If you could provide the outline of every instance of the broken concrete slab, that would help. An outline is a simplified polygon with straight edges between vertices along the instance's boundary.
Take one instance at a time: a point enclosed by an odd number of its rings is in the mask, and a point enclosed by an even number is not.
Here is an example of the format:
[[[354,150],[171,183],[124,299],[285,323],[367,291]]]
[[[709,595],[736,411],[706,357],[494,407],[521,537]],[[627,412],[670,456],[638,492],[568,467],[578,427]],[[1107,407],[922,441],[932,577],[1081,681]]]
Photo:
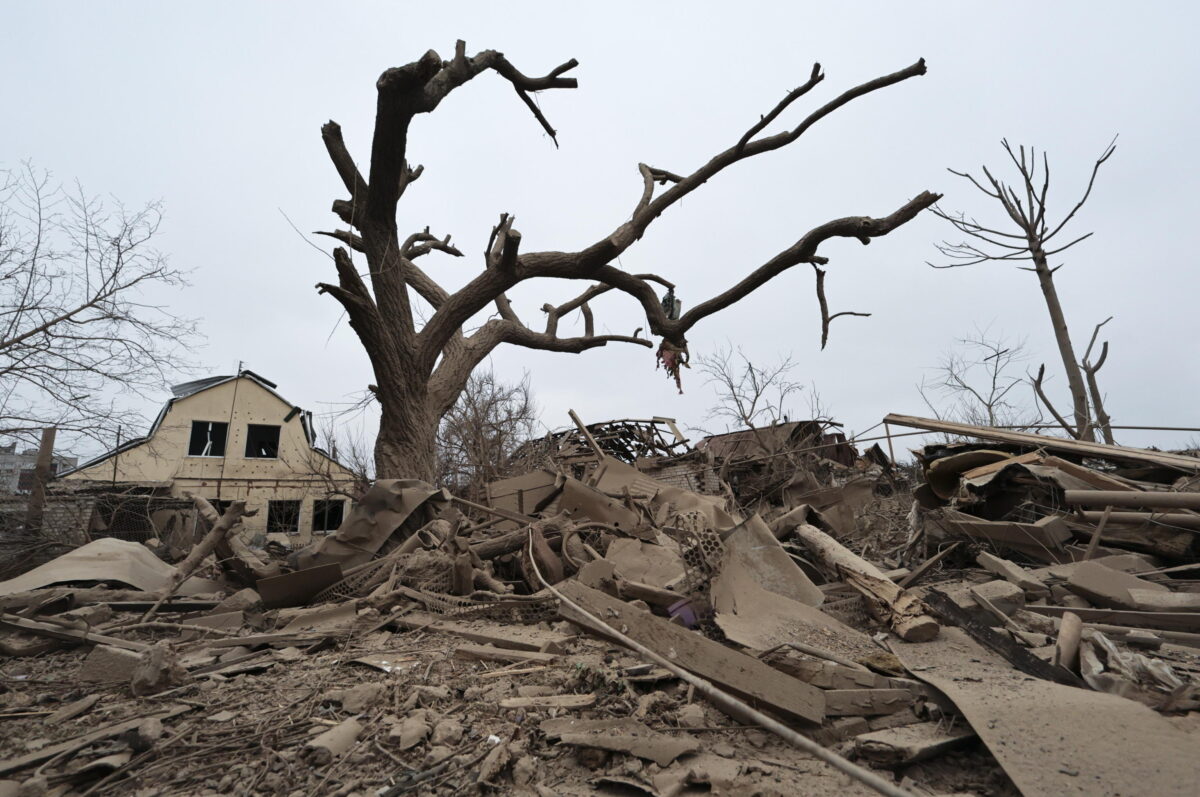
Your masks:
[[[1043,597],[1049,595],[1049,589],[1046,584],[1016,563],[985,551],[977,556],[976,561],[979,565],[992,574],[1004,579],[1022,589],[1028,597]]]
[[[79,680],[88,683],[106,683],[127,682],[140,659],[138,652],[97,644],[84,659],[75,677]]]
[[[1129,591],[1133,589],[1151,591],[1168,592],[1166,587],[1108,567],[1096,562],[1082,562],[1073,570],[1066,583],[1066,588],[1100,607],[1114,609],[1137,609]]]
[[[886,767],[901,767],[932,758],[964,745],[976,737],[974,731],[963,725],[947,728],[944,723],[924,722],[870,732],[856,736],[854,746],[855,754],[877,766]]]

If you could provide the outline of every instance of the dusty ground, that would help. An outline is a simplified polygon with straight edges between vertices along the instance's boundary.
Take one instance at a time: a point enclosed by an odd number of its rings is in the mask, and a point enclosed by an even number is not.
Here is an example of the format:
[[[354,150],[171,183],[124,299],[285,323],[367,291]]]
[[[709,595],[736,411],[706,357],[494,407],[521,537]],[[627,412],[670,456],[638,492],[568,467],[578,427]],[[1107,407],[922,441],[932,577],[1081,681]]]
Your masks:
[[[580,636],[556,662],[540,666],[492,664],[451,658],[461,639],[426,631],[384,632],[349,639],[335,648],[311,653],[290,649],[267,652],[246,662],[262,671],[202,677],[153,698],[132,698],[128,683],[84,687],[74,678],[83,658],[76,650],[5,662],[0,670],[0,737],[7,756],[21,755],[105,725],[181,704],[192,710],[165,722],[165,733],[153,746],[102,778],[81,776],[78,784],[50,777],[49,793],[96,794],[455,794],[465,789],[503,793],[590,794],[597,787],[613,793],[680,793],[685,780],[699,781],[691,790],[752,795],[843,795],[872,793],[838,772],[760,730],[739,725],[701,701],[689,709],[689,688],[673,679],[643,684],[623,676],[623,671],[642,663],[627,651]],[[602,754],[549,741],[538,726],[544,719],[566,715],[587,718],[637,717],[654,730],[695,741],[701,751],[664,767],[625,753]],[[1014,794],[1014,789],[985,750],[978,746],[895,774],[935,793]],[[305,741],[355,714],[365,726],[352,750],[326,767],[306,762]],[[501,698],[543,694],[597,694],[598,704],[584,711],[500,709]],[[403,751],[393,728],[425,708],[435,736]],[[66,703],[94,692],[101,698],[86,714],[53,727],[44,718]],[[482,760],[498,743],[507,747],[507,759],[489,783],[477,783]],[[129,750],[127,741],[113,738],[75,756],[80,763]],[[367,653],[386,656],[394,668],[388,673],[351,661]],[[71,770],[70,763],[53,761],[49,771]],[[31,768],[16,774],[25,781],[36,773]],[[225,649],[227,658],[245,654],[238,649]],[[687,722],[700,727],[680,727],[681,710]]]

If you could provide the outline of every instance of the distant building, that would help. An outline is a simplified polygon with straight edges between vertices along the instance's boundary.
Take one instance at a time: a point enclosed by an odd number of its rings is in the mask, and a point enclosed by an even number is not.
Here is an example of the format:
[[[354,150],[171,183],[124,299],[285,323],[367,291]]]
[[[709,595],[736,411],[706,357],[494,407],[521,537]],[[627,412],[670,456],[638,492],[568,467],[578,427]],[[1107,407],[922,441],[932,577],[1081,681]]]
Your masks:
[[[18,452],[16,442],[0,446],[0,493],[10,494],[15,493],[27,493],[32,490],[34,474],[37,459],[38,449],[30,448]],[[51,473],[56,474],[74,468],[79,461],[74,457],[53,456],[51,466]]]
[[[293,543],[304,543],[314,535],[337,530],[347,509],[345,492],[353,487],[355,475],[317,447],[309,413],[291,404],[274,391],[277,385],[250,371],[243,371],[235,376],[217,376],[177,385],[146,436],[128,441],[99,457],[60,474],[61,483],[91,481],[153,488],[156,494],[182,497],[187,492],[207,498],[220,511],[233,500],[244,500],[257,514],[242,521],[249,534],[291,534]]]

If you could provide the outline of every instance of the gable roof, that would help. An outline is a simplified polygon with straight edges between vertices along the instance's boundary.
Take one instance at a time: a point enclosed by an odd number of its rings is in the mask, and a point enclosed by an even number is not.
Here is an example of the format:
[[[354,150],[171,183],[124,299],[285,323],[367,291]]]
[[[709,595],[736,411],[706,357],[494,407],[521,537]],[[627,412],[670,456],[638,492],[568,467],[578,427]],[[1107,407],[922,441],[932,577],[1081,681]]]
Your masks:
[[[171,407],[177,402],[207,390],[240,378],[245,378],[253,381],[284,404],[292,408],[292,414],[299,414],[302,429],[307,443],[315,451],[331,459],[328,454],[315,445],[315,436],[308,413],[304,412],[300,407],[290,403],[275,390],[277,384],[249,370],[243,370],[235,375],[214,376],[172,386],[172,398],[168,399],[159,412],[146,435],[126,441],[105,453],[57,474],[57,479],[94,466],[112,457],[141,445],[153,438]]]

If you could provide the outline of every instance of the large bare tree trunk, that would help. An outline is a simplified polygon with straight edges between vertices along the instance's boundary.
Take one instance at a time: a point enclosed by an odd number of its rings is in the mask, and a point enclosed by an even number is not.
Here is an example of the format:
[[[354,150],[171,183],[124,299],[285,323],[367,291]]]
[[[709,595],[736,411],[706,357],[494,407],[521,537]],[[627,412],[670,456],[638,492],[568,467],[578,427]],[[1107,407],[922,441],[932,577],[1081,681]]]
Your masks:
[[[348,227],[322,233],[342,243],[333,253],[338,282],[317,285],[341,304],[371,361],[383,417],[375,453],[377,478],[435,478],[435,436],[438,422],[462,392],[472,371],[500,344],[575,354],[612,343],[628,343],[653,348],[652,335],[662,337],[662,345],[686,355],[688,331],[699,321],[744,298],[781,273],[800,264],[825,265],[829,260],[817,251],[830,238],[854,238],[865,244],[902,226],[941,197],[922,191],[885,217],[851,216],[830,220],[809,230],[790,246],[738,278],[732,286],[680,314],[665,311],[657,286],[675,289],[673,283],[655,274],[631,274],[620,267],[620,256],[645,234],[652,222],[730,165],[789,146],[820,120],[855,99],[926,73],[924,59],[849,89],[817,108],[793,127],[765,132],[791,104],[825,80],[819,64],[814,65],[808,81],[790,92],[733,144],[685,176],[639,163],[640,182],[635,207],[614,230],[577,251],[527,251],[509,213],[502,214],[483,253],[483,268],[453,292],[442,286],[416,262],[433,251],[462,258],[461,250],[426,229],[400,238],[396,220],[398,201],[424,170],[408,162],[407,133],[415,116],[432,113],[455,89],[488,71],[509,82],[550,138],[557,135],[530,94],[544,90],[577,88],[577,80],[563,75],[578,65],[573,58],[540,77],[525,76],[498,51],[486,50],[468,57],[465,42],[458,41],[449,60],[430,50],[414,62],[385,71],[377,82],[377,106],[368,173],[364,176],[346,147],[340,126],[331,121],[320,130],[328,153],[349,196],[335,201],[332,210]],[[543,304],[544,327],[538,330],[522,321],[505,293],[528,280],[593,281],[582,293],[560,305]],[[597,333],[589,302],[610,291],[622,292],[641,305],[647,321],[630,335]],[[584,317],[584,335],[559,336],[558,321],[577,311]],[[467,334],[466,326],[493,304],[496,313]],[[824,331],[830,320],[821,281],[817,282]]]
[[[436,476],[435,438],[439,417],[430,408],[428,399],[423,397],[407,397],[402,393],[380,391],[381,421],[375,448],[375,461],[377,478],[414,478],[434,483]]]
[[[1053,271],[1049,266],[1044,251],[1036,240],[1030,240],[1036,274],[1051,318],[1055,337],[1064,368],[1072,398],[1076,435],[1081,440],[1094,441],[1095,437],[1088,400],[1087,390],[1079,362],[1076,358],[1064,314],[1053,279]]]

